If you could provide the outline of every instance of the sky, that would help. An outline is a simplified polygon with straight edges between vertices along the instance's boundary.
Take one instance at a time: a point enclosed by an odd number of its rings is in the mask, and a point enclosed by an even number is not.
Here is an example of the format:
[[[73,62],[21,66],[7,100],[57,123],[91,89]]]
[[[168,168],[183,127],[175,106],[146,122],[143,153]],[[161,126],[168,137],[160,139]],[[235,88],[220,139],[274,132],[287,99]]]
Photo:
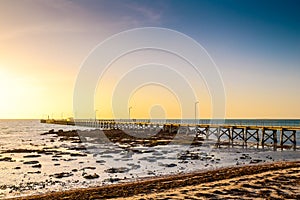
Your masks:
[[[19,119],[64,118],[73,116],[76,111],[73,107],[74,89],[83,64],[93,50],[108,38],[121,32],[136,28],[155,27],[170,29],[184,34],[199,43],[207,52],[217,67],[223,83],[225,98],[225,118],[300,118],[300,12],[299,14],[300,2],[296,0],[279,1],[275,0],[206,0],[196,1],[164,0],[160,1],[154,0],[133,1],[121,0],[104,1],[98,0],[55,0],[51,1],[41,0],[0,0],[0,119]],[[162,58],[162,53],[144,51],[120,60],[112,66],[110,74],[100,80],[95,95],[94,106],[96,118],[126,118],[130,108],[131,118],[171,118],[194,118],[194,105],[196,109],[196,117],[211,119],[214,107],[210,91],[206,89],[202,79],[198,81],[191,76],[191,87],[196,90],[196,99],[191,99],[187,111],[183,111],[187,102],[179,98],[186,94],[165,85],[138,85],[124,101],[118,101],[126,94],[114,92],[112,83],[117,84],[127,80],[124,84],[130,86],[130,80],[136,79],[133,73],[122,79],[122,70],[131,64],[147,64],[146,60],[156,58],[156,62],[171,58],[167,56]],[[172,81],[176,75],[165,73],[162,78]],[[163,70],[167,68],[151,66],[153,70]],[[112,51],[121,48],[121,44],[113,46]],[[117,113],[119,108],[123,113],[115,115],[113,111]],[[183,71],[189,67],[182,64]]]

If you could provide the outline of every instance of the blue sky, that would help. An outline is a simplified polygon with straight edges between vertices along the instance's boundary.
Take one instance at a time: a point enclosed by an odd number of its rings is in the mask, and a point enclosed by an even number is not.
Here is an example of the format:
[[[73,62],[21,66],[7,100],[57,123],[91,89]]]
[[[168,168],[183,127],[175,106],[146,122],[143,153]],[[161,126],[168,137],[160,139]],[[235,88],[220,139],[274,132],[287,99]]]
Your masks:
[[[225,0],[193,1],[166,0],[160,1],[151,0],[137,1],[104,1],[100,0],[74,1],[43,1],[28,0],[22,1],[4,0],[0,2],[0,73],[3,97],[0,103],[2,112],[0,118],[39,118],[50,113],[58,116],[62,112],[72,114],[72,99],[74,84],[82,62],[92,49],[98,44],[112,35],[128,29],[150,26],[169,28],[183,33],[199,42],[208,52],[218,66],[223,79],[227,97],[227,118],[300,118],[300,88],[300,55],[300,2],[296,0],[280,1],[276,0],[248,1]],[[23,99],[22,105],[17,99]]]

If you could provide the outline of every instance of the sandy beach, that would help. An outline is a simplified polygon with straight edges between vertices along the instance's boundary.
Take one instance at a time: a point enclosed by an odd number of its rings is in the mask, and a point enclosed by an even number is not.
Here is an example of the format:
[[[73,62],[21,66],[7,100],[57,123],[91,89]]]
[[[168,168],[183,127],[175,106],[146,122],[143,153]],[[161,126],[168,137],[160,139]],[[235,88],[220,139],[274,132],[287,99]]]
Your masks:
[[[231,167],[215,170],[211,170],[203,172],[197,172],[146,179],[130,183],[125,183],[107,186],[82,189],[78,189],[62,192],[51,193],[40,195],[18,198],[16,199],[46,199],[44,200],[53,199],[300,199],[300,161],[294,161],[292,162],[277,162],[266,164],[251,165],[239,167]]]
[[[266,172],[251,174],[253,175],[242,175],[235,178],[223,179],[211,182],[193,185],[191,186],[185,186],[167,190],[162,192],[136,195],[131,197],[123,198],[116,198],[119,199],[159,199],[163,200],[168,199],[300,199],[300,168],[299,167],[294,167],[285,169],[271,170]]]
[[[224,0],[220,1],[202,0],[187,1],[173,0],[58,0],[54,2],[49,0],[0,0],[0,153],[0,200],[96,200],[113,199],[117,200],[229,199],[289,199],[300,200],[300,45],[300,0]]]
[[[1,147],[0,154],[1,169],[0,174],[0,199],[18,198],[33,199],[103,199],[113,198],[156,199],[206,198],[234,198],[242,195],[260,198],[264,198],[265,193],[272,194],[274,198],[296,198],[299,193],[295,188],[299,187],[299,169],[299,151],[274,151],[270,149],[244,148],[239,146],[231,147],[225,146],[216,147],[211,141],[199,140],[194,140],[192,144],[188,146],[183,144],[168,144],[173,140],[174,134],[161,132],[155,136],[145,139],[138,139],[130,137],[119,130],[98,132],[100,130],[61,130],[47,129],[54,125],[48,125],[28,135],[24,134],[16,135],[20,141],[20,145],[10,144]],[[267,179],[260,183],[262,177]],[[182,135],[184,143],[186,135]],[[271,184],[265,188],[266,183]],[[49,131],[40,131],[46,129]],[[286,185],[291,183],[295,185]]]

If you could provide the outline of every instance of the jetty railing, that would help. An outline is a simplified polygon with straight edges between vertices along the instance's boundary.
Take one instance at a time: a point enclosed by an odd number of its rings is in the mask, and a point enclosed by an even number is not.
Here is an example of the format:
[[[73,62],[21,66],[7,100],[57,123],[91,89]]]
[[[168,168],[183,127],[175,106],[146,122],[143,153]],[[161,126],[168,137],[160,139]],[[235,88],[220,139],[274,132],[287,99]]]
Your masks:
[[[241,120],[203,119],[191,120],[193,119],[78,119],[74,120],[41,120],[42,123],[73,125],[98,128],[103,129],[114,129],[145,130],[145,131],[162,129],[163,131],[171,133],[177,133],[184,128],[188,134],[195,134],[195,137],[203,137],[208,140],[214,137],[218,146],[226,144],[229,145],[233,145],[237,143],[237,141],[242,144],[243,147],[247,147],[254,144],[259,148],[271,147],[276,151],[279,147],[281,150],[289,148],[296,150],[297,148],[297,131],[300,132],[300,120]]]

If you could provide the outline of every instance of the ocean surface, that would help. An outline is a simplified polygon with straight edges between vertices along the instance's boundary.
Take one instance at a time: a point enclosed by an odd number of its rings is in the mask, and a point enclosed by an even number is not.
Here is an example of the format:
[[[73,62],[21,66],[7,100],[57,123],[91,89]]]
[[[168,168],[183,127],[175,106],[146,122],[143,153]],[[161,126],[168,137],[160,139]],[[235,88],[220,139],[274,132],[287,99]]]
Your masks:
[[[168,123],[189,124],[214,124],[233,125],[239,125],[260,126],[279,126],[296,127],[300,127],[300,120],[298,119],[150,119],[152,120],[146,119],[133,119],[130,121],[143,122],[150,122],[150,121],[154,123],[156,122],[161,123]],[[128,121],[128,119],[121,119],[117,121]]]
[[[271,162],[279,160],[291,160],[300,159],[299,149],[296,151],[289,150],[279,151],[274,151],[270,148],[265,150],[252,148],[245,149],[241,148],[230,148],[226,147],[218,148],[209,145],[197,146],[165,145],[160,145],[153,147],[145,147],[141,146],[131,147],[113,143],[99,142],[91,142],[88,137],[83,143],[75,143],[71,140],[63,140],[55,135],[43,135],[41,134],[53,129],[57,131],[61,129],[65,130],[92,130],[93,128],[47,124],[43,124],[38,120],[0,120],[0,198],[6,198],[18,196],[23,196],[54,191],[60,191],[69,189],[104,185],[137,180],[142,178],[158,176],[170,174],[212,169],[228,166],[248,164],[256,162]],[[256,125],[295,126],[300,126],[300,120],[235,120],[226,122],[229,123]],[[199,159],[184,160],[179,159],[180,155],[188,153],[198,154]],[[299,147],[300,141],[300,132],[297,132],[297,144]]]

